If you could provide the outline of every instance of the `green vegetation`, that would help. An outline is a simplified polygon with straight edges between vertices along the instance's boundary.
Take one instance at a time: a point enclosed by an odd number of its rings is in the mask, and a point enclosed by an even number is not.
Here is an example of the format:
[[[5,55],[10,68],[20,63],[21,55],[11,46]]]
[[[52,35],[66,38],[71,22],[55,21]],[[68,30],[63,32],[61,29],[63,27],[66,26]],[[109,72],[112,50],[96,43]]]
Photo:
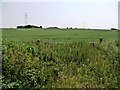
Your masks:
[[[17,30],[11,29],[7,29],[9,30],[4,30],[2,31],[3,37],[4,38],[11,39],[9,40],[25,41],[36,40],[38,39],[51,42],[69,42],[76,41],[80,42],[78,41],[93,42],[99,42],[99,38],[102,37],[107,41],[112,40],[118,39],[118,32],[116,31],[109,31],[111,30],[107,31],[107,30],[105,31],[101,30],[103,31],[99,30],[98,31],[96,30],[86,30],[72,29],[74,30],[68,29],[69,30],[65,29],[56,29],[58,30],[54,29],[15,29]]]
[[[3,89],[6,88],[40,88],[117,88],[118,86],[118,50],[117,31],[104,31],[72,30],[41,30],[35,29],[37,30],[3,30],[3,36],[2,47],[3,45],[2,54],[2,61],[3,65],[2,66],[3,73],[2,75]],[[99,37],[102,36],[105,40],[100,45],[99,41]],[[67,43],[64,42],[69,42]],[[93,43],[90,42],[95,42]]]

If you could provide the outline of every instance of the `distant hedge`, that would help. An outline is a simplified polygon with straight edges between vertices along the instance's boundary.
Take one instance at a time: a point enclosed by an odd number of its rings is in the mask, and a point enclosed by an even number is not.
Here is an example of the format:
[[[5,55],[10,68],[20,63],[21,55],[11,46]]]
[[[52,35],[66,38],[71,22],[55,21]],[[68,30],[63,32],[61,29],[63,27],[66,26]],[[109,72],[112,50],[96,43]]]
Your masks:
[[[17,26],[17,28],[42,28],[42,26],[38,27],[40,26],[28,25],[24,25],[26,26]]]
[[[111,28],[111,30],[118,30],[115,28]]]
[[[57,27],[49,27],[46,29],[60,29]]]

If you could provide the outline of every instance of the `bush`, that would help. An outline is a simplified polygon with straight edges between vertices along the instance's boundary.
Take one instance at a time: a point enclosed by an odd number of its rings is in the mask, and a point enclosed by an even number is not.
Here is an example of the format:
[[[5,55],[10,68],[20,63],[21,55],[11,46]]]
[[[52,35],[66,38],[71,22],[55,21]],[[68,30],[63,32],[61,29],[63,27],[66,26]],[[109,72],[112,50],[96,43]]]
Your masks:
[[[42,28],[42,26],[39,27]]]
[[[115,28],[111,28],[111,30],[118,30]]]

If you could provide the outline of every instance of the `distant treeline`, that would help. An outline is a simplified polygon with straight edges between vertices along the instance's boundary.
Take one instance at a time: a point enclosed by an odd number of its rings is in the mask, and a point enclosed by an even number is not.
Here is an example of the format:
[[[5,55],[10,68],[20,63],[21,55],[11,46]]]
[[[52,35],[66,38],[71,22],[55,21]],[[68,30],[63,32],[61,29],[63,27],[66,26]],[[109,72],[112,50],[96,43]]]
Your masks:
[[[26,25],[24,26],[17,26],[17,28],[42,28],[42,26],[38,26],[32,25]]]
[[[110,29],[113,30],[117,30],[119,29],[113,28]]]
[[[44,28],[41,26],[29,25],[22,26],[21,24],[21,26],[17,26],[17,28]],[[47,29],[60,29],[57,27],[47,27]]]
[[[67,27],[66,29],[81,30],[119,30],[115,28],[107,29],[96,29],[84,28],[79,28]],[[19,25],[21,26],[17,26],[17,28],[44,28],[41,26],[29,25],[24,25],[26,26]],[[62,28],[54,27],[48,27],[45,29],[60,29]],[[65,28],[64,29],[65,31]]]
[[[49,27],[46,29],[60,29],[57,27]]]

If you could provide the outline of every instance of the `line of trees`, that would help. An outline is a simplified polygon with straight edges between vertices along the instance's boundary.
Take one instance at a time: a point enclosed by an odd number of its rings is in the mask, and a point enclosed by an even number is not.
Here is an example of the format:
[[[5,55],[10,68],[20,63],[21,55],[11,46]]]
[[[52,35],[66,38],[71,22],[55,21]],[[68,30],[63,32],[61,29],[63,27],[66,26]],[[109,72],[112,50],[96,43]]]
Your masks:
[[[26,25],[24,26],[17,26],[17,28],[42,28],[42,26],[38,26],[32,25]]]
[[[57,27],[49,27],[46,29],[60,29]]]
[[[24,25],[26,26],[21,25],[16,27],[19,28],[44,28],[41,26],[29,25]],[[82,29],[83,30],[84,29],[85,31],[85,28],[74,28],[70,27],[71,28],[67,27],[66,29],[73,29],[77,30],[78,29]],[[47,29],[60,29],[57,27],[47,27]],[[117,30],[119,29],[113,28],[109,29],[112,30]],[[88,30],[89,29],[90,31],[90,28],[86,28]],[[99,29],[94,29],[97,30]]]

